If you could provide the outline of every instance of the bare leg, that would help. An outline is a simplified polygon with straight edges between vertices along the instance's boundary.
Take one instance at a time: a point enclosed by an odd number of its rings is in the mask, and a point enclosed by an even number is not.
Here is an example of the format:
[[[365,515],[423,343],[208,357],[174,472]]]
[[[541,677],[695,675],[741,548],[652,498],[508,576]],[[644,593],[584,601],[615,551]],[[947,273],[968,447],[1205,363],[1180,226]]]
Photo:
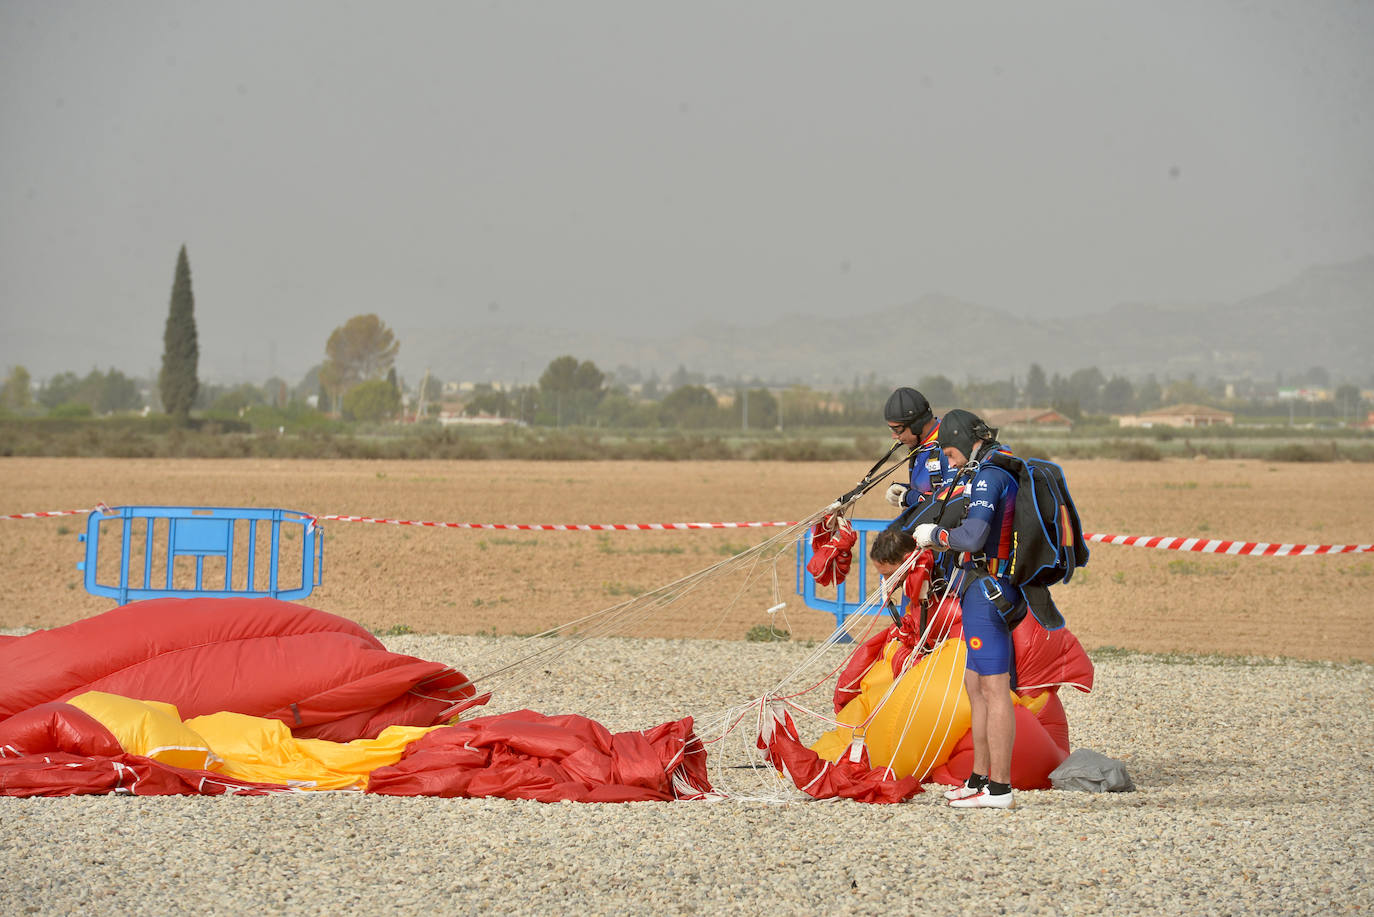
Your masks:
[[[984,725],[988,774],[991,781],[1010,784],[1010,769],[1015,733],[1014,706],[1009,687],[1010,681],[1008,672],[998,675],[980,676],[978,686],[982,696],[985,721]],[[975,732],[975,763],[978,759],[977,736]]]
[[[988,724],[988,707],[981,683],[983,678],[971,670],[966,670],[964,678],[966,692],[970,701],[971,713],[971,730],[974,748],[974,758],[972,771],[987,777],[990,766]]]

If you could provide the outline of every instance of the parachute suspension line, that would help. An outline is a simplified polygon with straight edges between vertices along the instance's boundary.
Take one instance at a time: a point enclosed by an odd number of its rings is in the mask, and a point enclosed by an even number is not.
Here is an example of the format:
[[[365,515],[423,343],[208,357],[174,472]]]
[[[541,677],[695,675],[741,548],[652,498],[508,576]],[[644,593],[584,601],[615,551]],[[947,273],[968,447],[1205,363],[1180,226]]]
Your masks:
[[[871,613],[885,597],[880,587],[866,598],[864,603],[768,692],[748,704],[726,709],[710,720],[711,728],[701,732],[715,737],[703,741],[703,745],[723,745],[737,730],[745,718],[753,714],[756,721],[755,737],[762,736],[766,718],[773,718],[772,705],[780,703],[812,718],[840,725],[832,718],[824,716],[801,705],[794,698],[807,694],[829,681],[844,665],[843,659],[834,667],[825,662],[825,657],[846,638],[852,639],[854,631],[863,630],[862,639],[866,639],[876,625],[876,616]],[[901,459],[879,474],[878,470],[901,446],[901,442],[895,442],[853,489],[797,526],[797,534],[810,528],[814,523],[827,517],[845,516],[858,498],[898,468],[918,450],[914,447]],[[787,691],[806,673],[813,672],[819,666],[826,673],[800,690]],[[766,763],[754,742],[744,750],[752,759]],[[775,556],[773,574],[775,597],[780,597]],[[709,760],[719,763],[721,757],[718,750]],[[909,569],[912,561],[908,561],[897,576]],[[778,788],[774,786],[772,797],[776,797]],[[702,727],[708,726],[706,721],[699,721]],[[786,537],[790,540],[794,532],[789,532]]]
[[[770,617],[769,623],[774,633],[778,632],[772,620],[776,613],[781,612],[784,624],[784,629],[790,636],[792,625],[786,611],[787,601],[783,598],[778,573],[778,565],[782,555],[778,554],[774,556],[771,568],[771,572],[773,588],[773,598],[774,604],[766,610]]]
[[[716,737],[702,744],[713,746],[707,758],[713,788],[723,797],[736,800],[778,803],[794,801],[811,801],[811,797],[799,790],[784,769],[782,773],[768,759],[765,750],[759,747],[761,739],[765,745],[774,728],[781,728],[781,717],[775,717],[773,706],[765,696],[724,711],[718,716],[698,721],[699,734],[710,734]],[[740,728],[747,722],[753,726],[752,730]]]
[[[927,737],[916,759],[921,762],[932,749],[942,747],[948,738],[954,719],[952,715],[946,715],[949,703],[957,707],[962,680],[957,683],[955,670],[951,666],[940,692],[940,710],[934,721],[945,723],[944,732],[936,743],[933,729]],[[897,744],[893,752],[894,761],[904,744],[913,738],[911,733],[916,713],[921,706],[934,675],[933,667],[928,667],[922,671],[922,679],[914,694]],[[931,645],[932,629],[936,620],[942,619],[940,613],[951,599],[959,593],[959,582],[965,574],[961,567],[956,572],[938,606],[936,613],[919,639],[918,646]],[[933,644],[937,646],[949,637],[950,616],[944,616],[945,623]],[[902,675],[898,678],[904,677],[915,663],[916,657],[915,652],[905,660]],[[931,766],[927,766],[917,777],[924,780]]]
[[[801,535],[833,509],[832,505],[819,510],[745,551],[649,592],[526,638],[517,646],[517,657],[471,679],[485,690],[490,690],[490,685],[523,674],[524,669],[540,659],[565,652],[594,637],[609,635],[645,620],[658,610],[706,583],[747,567],[752,571],[756,569],[759,557],[771,551],[779,554],[794,543]],[[483,657],[500,652],[499,648],[491,648]]]
[[[874,486],[883,480],[895,470],[911,459],[920,449],[920,445],[910,447],[906,455],[885,470],[875,478],[875,474],[884,463],[903,445],[900,440],[896,440],[888,450],[870,469],[854,488],[836,500],[831,508],[843,511]]]
[[[937,646],[949,638],[951,616],[943,613],[957,598],[964,572],[958,570],[938,603],[936,612],[917,639],[916,650],[904,660],[902,669],[887,687],[862,723],[841,723],[836,717],[821,713],[801,703],[799,699],[829,681],[839,667],[830,670],[829,674],[800,688],[794,683],[815,666],[840,638],[862,628],[866,637],[880,617],[871,611],[883,602],[888,586],[902,582],[916,562],[917,554],[913,553],[868,597],[855,614],[851,615],[826,643],[779,681],[773,690],[752,704],[759,731],[768,725],[763,717],[772,716],[771,709],[779,705],[811,720],[850,729],[856,742],[862,744],[864,731],[892,697],[898,684],[919,660],[931,654],[918,652],[921,647],[933,644]],[[961,672],[949,668],[940,685],[934,684],[935,667],[926,667],[920,674],[921,681],[910,695],[906,715],[893,756],[894,761],[906,742],[923,742],[918,762],[924,760],[932,748],[944,747],[953,727],[953,717],[947,714],[950,703],[957,704],[962,685]],[[913,736],[912,732],[916,712],[933,691],[940,691],[940,711],[934,722],[944,721],[943,735]],[[728,724],[709,745],[722,740],[749,714],[742,708],[734,708]],[[924,780],[930,769],[928,764],[917,777]],[[896,777],[889,763],[886,769],[888,778]]]
[[[712,634],[712,639],[717,635],[727,615],[737,604],[745,591],[751,584],[757,571],[760,560],[764,552],[760,551],[752,551],[738,555],[741,566],[748,565],[748,572],[743,578],[734,596],[724,604],[715,624],[715,630]],[[776,568],[775,564],[771,566],[776,576]]]
[[[665,606],[703,583],[746,569],[744,580],[733,598],[727,602],[716,625],[717,630],[729,611],[737,605],[741,596],[753,581],[762,559],[772,551],[775,560],[783,551],[791,547],[795,540],[810,527],[819,512],[809,519],[799,523],[768,539],[759,545],[740,553],[705,570],[649,594],[652,598],[643,609],[627,613],[628,623],[640,623],[656,608]],[[656,593],[662,592],[661,596],[654,597]],[[623,626],[625,622],[616,622]]]
[[[813,670],[822,659],[843,639],[848,638],[853,643],[860,643],[869,637],[877,625],[878,617],[873,612],[884,600],[884,583],[880,583],[878,587],[869,594],[858,608],[808,656],[795,667],[792,672],[782,678],[767,695],[774,699],[782,699],[788,696],[789,686],[806,672]],[[904,560],[884,582],[900,583],[915,562],[915,554]],[[844,665],[843,659],[839,664],[820,680],[823,682],[834,676]],[[819,684],[812,684],[802,690],[793,692],[790,696],[804,695],[815,689]],[[856,638],[852,633],[862,629],[861,634]]]
[[[779,721],[778,714],[790,710],[812,721],[827,723],[832,727],[849,725],[802,704],[798,699],[829,683],[847,660],[847,655],[834,666],[825,657],[838,646],[841,639],[862,631],[858,641],[865,640],[879,623],[881,617],[874,612],[885,596],[881,586],[868,596],[858,610],[763,696],[698,721],[698,734],[712,736],[702,740],[703,747],[709,747],[708,766],[712,767],[712,785],[732,798],[777,801],[811,799],[795,787],[790,779],[782,779],[759,746]],[[896,571],[890,581],[898,582],[911,565],[909,561],[905,568]],[[746,721],[753,721],[752,733],[741,728]],[[728,765],[724,762],[745,759],[749,764]],[[742,778],[751,781],[747,790],[740,785]],[[815,674],[818,666],[822,673],[818,679]]]
[[[906,742],[913,739],[911,733],[916,713],[921,707],[934,676],[933,666],[921,670],[921,679],[910,696],[905,719],[892,755],[894,761]],[[856,733],[868,727],[892,697],[899,685],[916,663],[931,654],[914,651],[903,662],[901,672],[897,673],[863,722],[850,726]],[[950,585],[937,608],[937,612],[917,639],[916,649],[932,644],[937,646],[948,638],[949,626],[948,619],[937,636],[933,631],[935,621],[942,619],[939,613],[958,591],[957,582]],[[946,719],[946,735],[940,739],[942,745],[952,724],[952,719],[943,716],[955,676],[951,668],[940,696],[941,714],[937,719]],[[922,760],[930,749],[933,735],[927,737],[918,760]],[[896,579],[904,574],[900,569],[892,575]],[[923,778],[927,774],[923,773],[917,777]],[[953,700],[957,704],[957,692]],[[955,579],[963,574],[960,570]]]

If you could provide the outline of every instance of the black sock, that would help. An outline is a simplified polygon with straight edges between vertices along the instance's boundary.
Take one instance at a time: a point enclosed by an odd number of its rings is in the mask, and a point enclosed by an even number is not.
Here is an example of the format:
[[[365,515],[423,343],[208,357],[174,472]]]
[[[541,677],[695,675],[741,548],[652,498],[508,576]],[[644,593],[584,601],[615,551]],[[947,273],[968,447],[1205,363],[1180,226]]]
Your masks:
[[[992,781],[988,781],[986,785],[988,790],[989,795],[1003,795],[1011,792],[1011,785],[1008,783],[1000,783]]]
[[[989,781],[985,775],[975,773],[971,773],[966,782],[966,786],[972,789],[979,790],[988,785]]]

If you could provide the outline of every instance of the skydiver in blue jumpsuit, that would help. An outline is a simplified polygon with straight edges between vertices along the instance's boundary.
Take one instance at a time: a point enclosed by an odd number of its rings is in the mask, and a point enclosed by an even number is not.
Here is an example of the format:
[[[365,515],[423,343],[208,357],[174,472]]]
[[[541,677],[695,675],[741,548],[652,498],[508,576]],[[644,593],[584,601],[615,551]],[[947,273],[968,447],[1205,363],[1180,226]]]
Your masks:
[[[954,476],[936,441],[941,420],[934,415],[926,397],[913,388],[899,387],[889,397],[884,408],[884,416],[892,436],[904,445],[915,450],[909,459],[909,483],[893,482],[886,491],[885,499],[898,510],[906,511],[939,490],[943,483]]]
[[[1011,539],[1017,486],[1016,477],[993,464],[978,464],[966,488],[969,499],[967,514],[957,527],[947,528],[931,523],[918,524],[913,533],[919,546],[958,553],[964,638],[969,650],[964,683],[971,703],[974,756],[973,770],[965,785],[945,793],[953,808],[1010,808],[1014,804],[1010,781],[1011,753],[1015,735],[1014,709],[1010,691],[1012,648],[1010,631],[1005,616],[1021,609],[1022,593],[1005,576],[1011,555]],[[996,441],[996,432],[967,410],[953,410],[943,416],[937,443],[952,468],[961,469],[995,451],[1005,451]]]

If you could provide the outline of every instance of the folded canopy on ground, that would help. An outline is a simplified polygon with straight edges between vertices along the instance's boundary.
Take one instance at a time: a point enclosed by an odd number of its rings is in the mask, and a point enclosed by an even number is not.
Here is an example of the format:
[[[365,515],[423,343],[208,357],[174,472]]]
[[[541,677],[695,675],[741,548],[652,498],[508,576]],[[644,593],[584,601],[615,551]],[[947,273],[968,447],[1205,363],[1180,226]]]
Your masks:
[[[94,691],[172,704],[186,717],[227,711],[280,720],[298,737],[344,741],[377,736],[387,725],[437,725],[480,700],[465,675],[445,665],[387,651],[377,638],[353,621],[307,607],[268,598],[244,599],[175,598],[137,602],[61,627],[0,641],[0,722],[27,709]]]
[[[614,734],[590,719],[525,711],[452,723],[461,710],[486,701],[462,674],[446,666],[391,652],[354,622],[298,605],[267,599],[163,599],[128,605],[78,623],[0,642],[0,795],[261,793],[345,788],[397,795],[490,796],[544,800],[619,801],[700,798],[711,794],[704,749],[688,717],[641,731]],[[803,745],[786,711],[772,710],[759,744],[768,760],[811,796],[895,803],[919,791],[919,780],[961,781],[973,756],[965,722],[958,719],[962,658],[955,620],[945,644],[916,648],[913,627],[888,629],[860,648],[836,690],[836,706],[867,734],[862,748],[855,745],[852,728],[826,757]],[[1045,632],[1029,620],[1015,634],[1020,684],[1013,782],[1024,789],[1048,786],[1047,773],[1068,754],[1068,736],[1057,686],[1092,687],[1092,664],[1068,631]],[[943,689],[911,691],[884,722],[869,717],[889,685],[938,671],[917,681]],[[913,722],[939,741],[920,741],[920,758],[894,775],[898,749],[909,741]],[[929,717],[914,715],[933,698],[940,699]],[[913,667],[903,663],[912,654],[924,658]]]
[[[119,793],[137,795],[250,795],[315,790],[358,790],[398,796],[497,797],[546,801],[658,801],[699,797],[709,792],[703,745],[694,737],[690,717],[641,732],[612,733],[587,718],[570,715],[550,717],[528,711],[480,717],[452,726],[386,728],[379,737],[343,743],[293,737],[280,721],[227,712],[181,720],[175,706],[89,691],[64,702],[42,704],[0,722],[0,796],[51,796]]]
[[[625,801],[694,798],[710,791],[703,749],[688,717],[639,732],[612,733],[590,719],[520,711],[448,725],[460,711],[483,701],[465,676],[450,667],[387,651],[373,635],[351,621],[306,607],[268,599],[162,599],[131,604],[71,625],[0,642],[0,795],[139,794],[255,794],[349,788],[393,795],[496,796],[544,800]]]

